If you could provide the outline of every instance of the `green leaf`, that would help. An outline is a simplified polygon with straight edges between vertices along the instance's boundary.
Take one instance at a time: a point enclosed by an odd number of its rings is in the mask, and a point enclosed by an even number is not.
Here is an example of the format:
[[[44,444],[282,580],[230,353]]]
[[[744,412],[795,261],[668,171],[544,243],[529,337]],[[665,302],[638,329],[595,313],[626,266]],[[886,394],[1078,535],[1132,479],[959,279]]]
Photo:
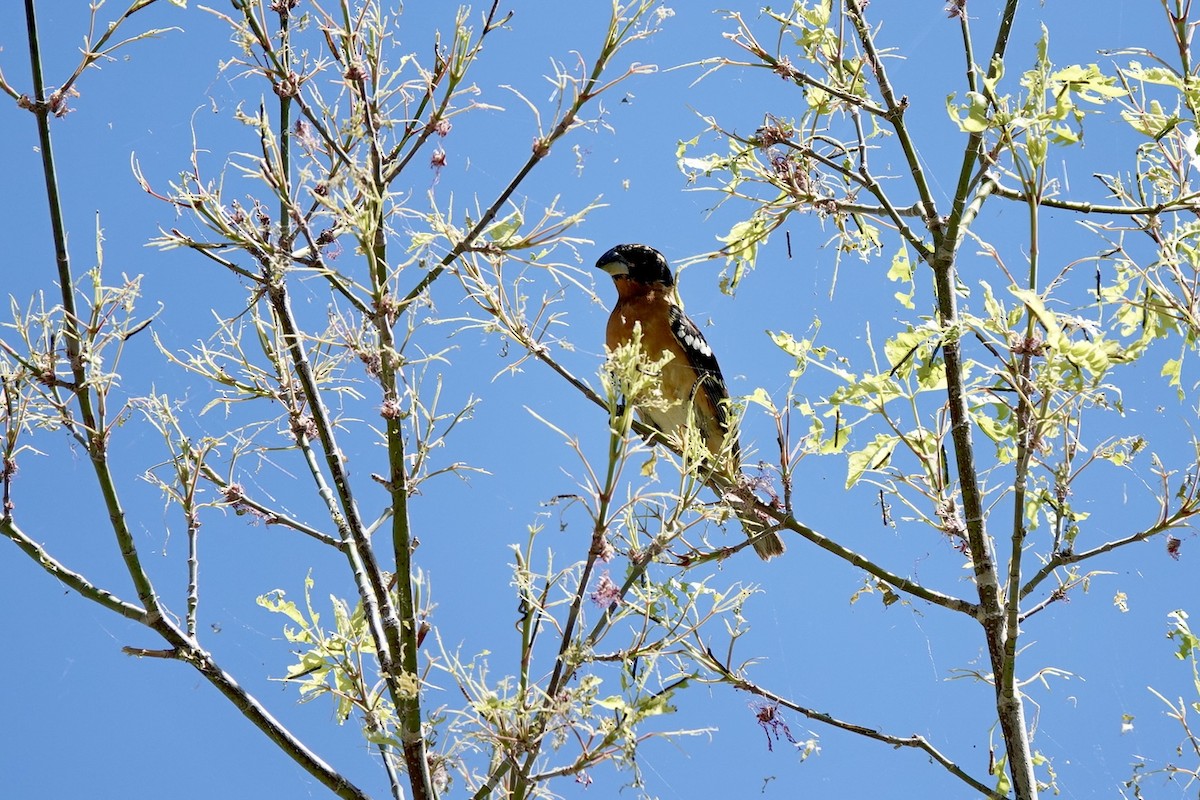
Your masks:
[[[1182,359],[1169,359],[1164,364],[1160,373],[1161,376],[1170,378],[1169,386],[1181,386]]]
[[[995,96],[997,87],[1003,78],[1005,69],[1003,57],[994,57],[987,76],[984,80],[984,85],[989,95]]]
[[[1117,84],[1117,77],[1104,75],[1096,64],[1091,64],[1086,67],[1079,65],[1070,65],[1051,74],[1049,80],[1053,83],[1063,85],[1082,100],[1096,104],[1103,104],[1115,98],[1122,97],[1129,93]]]
[[[899,436],[893,435],[877,434],[874,440],[861,450],[848,453],[848,475],[846,483],[846,489],[852,488],[868,470],[875,471],[887,466],[896,446],[900,440]]]
[[[905,308],[910,310],[914,308],[913,299],[915,295],[915,285],[913,280],[914,270],[905,245],[901,244],[899,250],[893,257],[887,276],[889,280],[896,282],[904,282],[910,291],[904,292],[896,292],[894,296]]]
[[[303,676],[311,678],[309,682],[323,683],[325,676],[329,670],[329,666],[326,660],[316,652],[310,651],[301,656],[300,661],[289,668],[286,674],[287,679],[292,680]]]
[[[675,692],[667,692],[655,695],[648,698],[639,704],[639,712],[636,719],[640,721],[645,718],[665,714],[672,713],[677,709],[669,703],[674,693]]]
[[[928,360],[931,341],[936,342],[939,331],[927,325],[917,328],[900,332],[884,343],[884,350],[886,359],[896,377],[902,379],[911,375],[914,369]]]
[[[283,614],[302,627],[307,628],[307,621],[293,601],[284,600],[285,592],[279,588],[256,598],[256,603],[270,611]]]
[[[523,216],[519,210],[514,210],[502,219],[489,226],[485,232],[486,236],[499,245],[504,245],[513,237],[523,224]]]
[[[616,695],[606,698],[597,699],[595,703],[600,706],[607,709],[625,712],[628,708],[628,703],[621,697]]]
[[[992,767],[992,773],[996,778],[996,792],[1002,796],[1006,796],[1009,792],[1011,785],[1006,770],[1007,756],[1003,756],[996,759]]]
[[[1087,371],[1093,377],[1099,377],[1105,374],[1111,365],[1111,361],[1108,350],[1109,343],[1103,340],[1091,341],[1084,339],[1067,342],[1064,338],[1065,345],[1061,351],[1069,360],[1073,364]]]
[[[811,413],[811,406],[808,410],[810,422],[810,427],[807,435],[810,441],[819,442],[817,450],[821,455],[827,455],[841,451],[849,441],[849,428],[845,425],[835,425],[834,434],[831,438],[824,438],[826,427],[821,418]]]
[[[980,283],[984,292],[984,308],[987,315],[987,320],[995,325],[997,330],[1003,330],[1009,327],[1009,323],[1007,317],[1007,311],[1002,303],[997,300],[991,287],[987,282],[981,280]]]
[[[1040,166],[1044,164],[1048,153],[1048,142],[1047,138],[1031,130],[1026,138],[1025,149],[1029,157],[1030,163],[1035,166]]]
[[[1168,613],[1168,618],[1172,621],[1173,629],[1168,632],[1167,636],[1179,645],[1176,655],[1178,659],[1186,659],[1200,648],[1200,639],[1192,633],[1188,624],[1188,614],[1181,609]]]
[[[903,396],[902,389],[888,373],[867,375],[857,378],[849,374],[845,375],[848,384],[834,391],[828,398],[830,404],[835,406],[845,404],[862,406],[869,405],[869,401],[879,404],[884,404]]]
[[[1002,463],[1011,463],[1015,455],[1012,443],[1015,433],[1015,424],[1008,408],[1002,404],[996,403],[983,406],[972,410],[971,415],[974,422],[979,428],[996,446],[998,460]],[[987,409],[993,409],[996,413],[995,417],[988,414]]]
[[[978,92],[967,92],[975,97],[967,97],[968,104],[960,104],[955,102],[956,95],[950,94],[946,96],[946,112],[950,117],[950,121],[959,126],[959,130],[965,133],[977,133],[988,130],[988,106],[978,106],[977,100],[986,100],[983,95],[979,95]]]
[[[644,477],[652,479],[657,477],[656,471],[658,450],[655,448],[650,451],[650,455],[640,468],[640,474]]]
[[[1125,76],[1134,81],[1163,85],[1182,90],[1184,85],[1181,76],[1173,70],[1163,67],[1154,67],[1146,68],[1142,66],[1140,62],[1130,62],[1129,66],[1121,71]]]
[[[733,274],[729,282],[730,291],[736,288],[746,271],[753,269],[756,264],[759,246],[768,242],[768,230],[766,220],[761,216],[756,214],[749,219],[736,223],[725,237],[717,236],[717,240],[723,243],[722,251],[725,255],[727,264],[732,264],[734,268]]]
[[[913,267],[907,253],[907,249],[905,245],[901,244],[900,248],[893,258],[887,276],[888,279],[894,281],[911,282],[913,277]]]
[[[820,0],[822,1],[810,6],[801,3],[796,10],[798,14],[806,23],[815,28],[823,28],[828,26],[831,13],[831,4],[830,0]]]
[[[763,408],[769,413],[773,415],[777,414],[778,410],[767,391],[764,388],[760,387],[755,389],[753,393],[745,397],[746,403],[753,403]]]
[[[1159,140],[1181,123],[1182,119],[1178,115],[1166,113],[1158,100],[1151,100],[1147,108],[1141,111],[1127,109],[1120,112],[1122,119],[1136,131],[1149,138]]]
[[[1049,33],[1046,25],[1043,22],[1040,26],[1041,31],[1041,35],[1036,45],[1036,60],[1039,67],[1045,66],[1049,64],[1048,49],[1048,43]]]
[[[977,133],[987,129],[990,123],[988,114],[989,106],[987,99],[984,95],[977,92],[968,92],[965,97],[969,102],[966,118],[960,124],[963,130],[969,133]]]
[[[682,158],[689,147],[693,147],[697,145],[699,141],[699,134],[697,136],[689,140],[682,140],[678,141],[675,156],[678,159]]]
[[[1146,447],[1147,443],[1144,438],[1137,436],[1132,436],[1118,439],[1098,448],[1095,453],[1097,458],[1102,459],[1119,467],[1127,465],[1139,453]]]
[[[776,333],[768,330],[769,335],[773,342],[785,352],[796,360],[796,367],[789,373],[792,378],[801,376],[805,372],[812,348],[812,341],[807,339],[801,340],[795,339],[790,333],[784,332]]]
[[[1009,287],[1009,291],[1016,297],[1021,300],[1028,310],[1033,314],[1046,330],[1047,334],[1047,340],[1053,348],[1059,349],[1063,336],[1055,314],[1048,309],[1040,295],[1035,291],[1013,287]]]

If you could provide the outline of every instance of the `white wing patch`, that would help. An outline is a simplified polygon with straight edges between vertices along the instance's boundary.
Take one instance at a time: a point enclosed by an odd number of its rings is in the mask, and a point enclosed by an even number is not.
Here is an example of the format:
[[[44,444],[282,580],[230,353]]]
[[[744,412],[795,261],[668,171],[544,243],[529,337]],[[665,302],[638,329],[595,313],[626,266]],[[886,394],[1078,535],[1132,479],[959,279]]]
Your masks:
[[[696,328],[692,325],[687,323],[686,318],[680,317],[675,320],[675,334],[678,340],[689,350],[699,354],[706,358],[713,358],[713,351],[707,342]]]

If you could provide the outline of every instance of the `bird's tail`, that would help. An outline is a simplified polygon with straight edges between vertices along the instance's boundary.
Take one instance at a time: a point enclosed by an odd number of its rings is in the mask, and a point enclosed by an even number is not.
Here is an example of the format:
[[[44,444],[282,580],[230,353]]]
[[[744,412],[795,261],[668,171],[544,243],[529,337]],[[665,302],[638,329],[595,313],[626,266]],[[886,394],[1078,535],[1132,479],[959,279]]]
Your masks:
[[[777,530],[772,529],[769,525],[767,520],[759,519],[752,508],[742,508],[738,510],[738,518],[755,551],[762,560],[766,561],[785,553],[785,545]]]

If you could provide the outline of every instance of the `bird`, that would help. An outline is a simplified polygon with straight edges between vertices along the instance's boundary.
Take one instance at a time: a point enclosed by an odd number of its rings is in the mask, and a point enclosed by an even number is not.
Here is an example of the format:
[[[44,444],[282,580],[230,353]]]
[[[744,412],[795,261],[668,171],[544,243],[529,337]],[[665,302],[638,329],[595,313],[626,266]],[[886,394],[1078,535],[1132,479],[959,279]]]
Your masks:
[[[656,363],[668,352],[673,356],[662,368],[660,379],[663,406],[634,406],[643,422],[661,432],[684,439],[689,424],[693,425],[715,462],[719,463],[731,426],[728,389],[713,350],[697,326],[685,314],[676,297],[674,277],[665,256],[649,245],[629,243],[614,246],[597,259],[596,267],[612,276],[618,296],[606,326],[606,345],[611,352],[633,340],[639,327],[641,348],[647,361]],[[766,531],[762,521],[738,514],[757,554],[764,560],[783,554],[785,545],[776,531]],[[740,445],[734,437],[729,460],[730,478],[740,474]]]

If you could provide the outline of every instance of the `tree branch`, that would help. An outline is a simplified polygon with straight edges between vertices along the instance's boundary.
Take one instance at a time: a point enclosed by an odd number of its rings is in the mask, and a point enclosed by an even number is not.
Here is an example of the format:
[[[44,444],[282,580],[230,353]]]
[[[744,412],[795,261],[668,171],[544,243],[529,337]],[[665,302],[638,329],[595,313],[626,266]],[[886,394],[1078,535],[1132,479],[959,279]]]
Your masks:
[[[981,795],[992,800],[1007,800],[1007,796],[999,793],[971,776],[919,734],[903,737],[885,733],[877,729],[839,719],[827,713],[800,705],[754,683],[731,670],[706,648],[696,652],[697,660],[718,674],[721,680],[735,688],[763,698],[774,705],[786,708],[826,725],[900,748],[905,747],[912,748],[925,752],[930,758]]]
[[[1082,552],[1067,550],[1054,553],[1041,569],[1020,588],[1020,595],[1023,599],[1030,594],[1056,570],[1061,567],[1082,562],[1132,544],[1144,541],[1156,535],[1181,526],[1200,512],[1194,503],[1181,509],[1167,519],[1162,519],[1153,526],[1125,537],[1111,541]]]
[[[1036,197],[1036,203],[1040,206],[1076,212],[1083,214],[1096,214],[1116,216],[1152,216],[1171,211],[1195,211],[1200,209],[1200,192],[1193,192],[1153,205],[1134,206],[1128,205],[1113,205],[1040,196]],[[1024,203],[1028,203],[1034,200],[1027,193],[1000,184],[997,178],[989,173],[989,179],[997,196]]]
[[[71,570],[56,559],[40,544],[32,539],[22,530],[11,516],[0,516],[0,532],[15,544],[47,573],[84,597],[128,619],[148,625],[149,615],[143,608],[123,600],[111,592],[94,584],[81,574]]]

